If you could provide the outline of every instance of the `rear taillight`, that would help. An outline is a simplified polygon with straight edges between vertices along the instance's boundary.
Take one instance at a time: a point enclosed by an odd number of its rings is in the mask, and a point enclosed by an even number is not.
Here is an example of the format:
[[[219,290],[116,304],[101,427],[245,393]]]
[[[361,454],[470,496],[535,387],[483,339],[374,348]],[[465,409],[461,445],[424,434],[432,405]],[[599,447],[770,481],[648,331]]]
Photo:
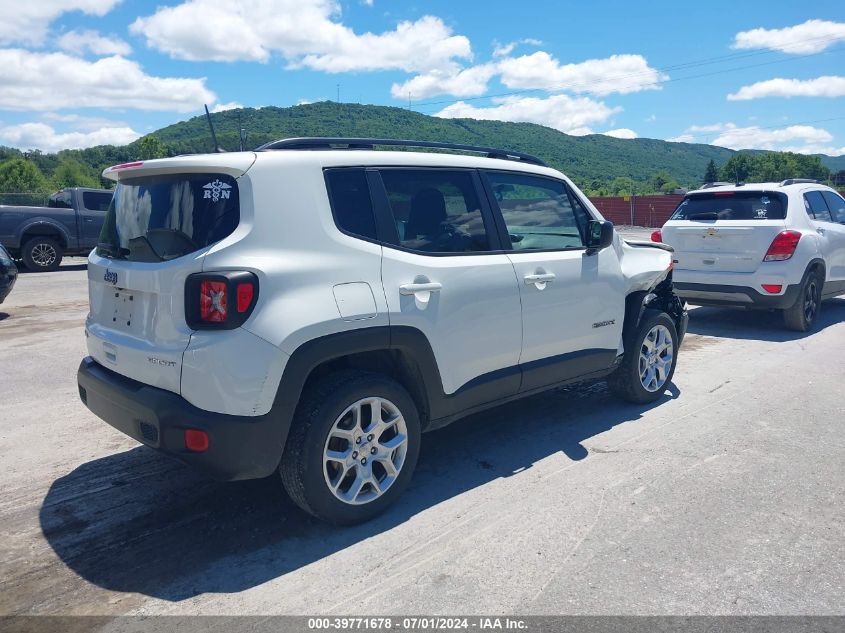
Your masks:
[[[776,235],[767,252],[764,257],[763,261],[781,261],[790,259],[795,251],[801,237],[801,233],[796,231],[789,230],[785,230]]]
[[[780,293],[782,289],[782,285],[776,284],[761,284],[762,287],[767,293],[774,294]]]
[[[662,231],[659,229],[656,230],[651,233],[651,240],[652,242],[661,243],[662,241]]]
[[[227,283],[218,281],[202,281],[200,284],[200,317],[202,321],[210,323],[224,323],[228,315],[228,310]]]
[[[185,314],[187,324],[193,329],[233,329],[243,324],[252,312],[258,297],[258,279],[252,272],[239,271],[233,272],[202,273],[190,275],[186,281],[185,292]]]

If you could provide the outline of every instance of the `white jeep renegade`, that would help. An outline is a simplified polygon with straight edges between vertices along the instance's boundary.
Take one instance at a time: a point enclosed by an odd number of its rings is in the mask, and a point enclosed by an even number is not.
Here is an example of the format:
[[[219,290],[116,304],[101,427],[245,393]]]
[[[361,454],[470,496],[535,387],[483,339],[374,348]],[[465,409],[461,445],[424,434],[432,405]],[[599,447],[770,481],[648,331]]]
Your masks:
[[[845,293],[845,201],[836,191],[813,180],[790,179],[779,183],[734,184],[715,183],[688,194],[663,228],[652,236],[652,240],[661,240],[673,247],[675,260],[674,279],[676,292],[689,303],[701,305],[723,305],[782,310],[787,327],[799,331],[807,331],[815,321],[822,299]]]
[[[134,438],[224,480],[265,477],[279,470],[284,487],[299,506],[318,517],[336,523],[354,523],[375,516],[399,496],[411,478],[420,448],[420,433],[497,404],[570,383],[607,377],[616,392],[638,404],[657,400],[671,380],[688,316],[671,288],[671,252],[663,245],[625,243],[567,178],[529,155],[472,146],[371,139],[286,139],[250,152],[188,156],[119,165],[103,172],[117,183],[98,247],[88,258],[90,310],[85,329],[89,354],[78,370],[79,397],[97,416]],[[487,156],[439,152],[377,151],[374,147],[396,145],[479,152]]]

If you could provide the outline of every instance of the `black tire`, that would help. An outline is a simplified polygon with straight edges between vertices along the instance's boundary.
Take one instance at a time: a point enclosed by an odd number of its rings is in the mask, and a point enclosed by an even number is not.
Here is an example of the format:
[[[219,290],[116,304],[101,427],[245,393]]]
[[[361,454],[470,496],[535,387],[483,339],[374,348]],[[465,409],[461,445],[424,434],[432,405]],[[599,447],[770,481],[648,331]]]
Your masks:
[[[677,353],[679,348],[677,331],[674,322],[666,313],[655,310],[647,310],[644,314],[638,327],[627,335],[624,342],[625,351],[621,365],[608,377],[608,384],[612,392],[619,397],[631,403],[642,404],[653,402],[659,399],[664,393],[666,388],[671,382],[677,361]],[[664,326],[671,337],[671,351],[672,357],[669,371],[663,382],[654,390],[645,389],[640,373],[640,354],[644,347],[646,337],[656,326]],[[665,358],[665,354],[659,356]]]
[[[36,237],[27,241],[21,251],[22,260],[28,269],[35,272],[48,272],[57,270],[61,263],[64,251],[62,247],[56,240],[46,237]]]
[[[349,525],[364,522],[383,512],[399,497],[410,481],[419,455],[421,430],[418,411],[410,395],[399,383],[384,375],[362,370],[346,370],[328,375],[307,389],[300,400],[286,444],[279,469],[283,485],[291,499],[305,511],[322,520],[339,525]],[[369,397],[383,398],[397,407],[405,422],[407,438],[407,447],[403,463],[396,478],[382,494],[368,502],[352,505],[337,498],[330,488],[325,476],[324,452],[330,432],[338,419],[350,405]],[[369,465],[375,474],[375,462]]]
[[[811,329],[817,318],[821,305],[821,295],[824,279],[818,271],[814,270],[806,275],[803,281],[797,298],[792,307],[783,310],[784,322],[787,328],[794,331],[805,332]]]

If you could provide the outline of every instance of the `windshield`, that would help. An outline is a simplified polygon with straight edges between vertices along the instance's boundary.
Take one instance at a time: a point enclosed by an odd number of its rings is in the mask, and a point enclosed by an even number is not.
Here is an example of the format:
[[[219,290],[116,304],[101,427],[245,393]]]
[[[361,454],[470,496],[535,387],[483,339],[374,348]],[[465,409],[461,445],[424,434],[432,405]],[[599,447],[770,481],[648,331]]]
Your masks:
[[[234,231],[240,220],[238,186],[234,178],[220,174],[175,174],[127,179],[118,183],[106,214],[97,249],[98,255],[118,259],[148,262],[168,260],[188,254],[223,239]]]
[[[785,218],[786,204],[785,196],[781,194],[772,192],[764,192],[743,191],[739,192],[718,192],[690,195],[683,200],[672,215],[670,220],[691,220],[695,221],[722,220],[781,220]]]

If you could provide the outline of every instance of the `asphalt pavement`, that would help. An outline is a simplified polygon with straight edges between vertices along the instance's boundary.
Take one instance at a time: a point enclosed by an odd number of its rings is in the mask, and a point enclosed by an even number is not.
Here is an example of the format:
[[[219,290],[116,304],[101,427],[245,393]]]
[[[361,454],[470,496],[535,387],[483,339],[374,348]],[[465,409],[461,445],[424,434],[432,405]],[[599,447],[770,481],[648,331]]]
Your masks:
[[[637,406],[616,402],[601,384],[555,391],[485,412],[425,436],[418,469],[410,489],[385,516],[353,528],[332,528],[308,518],[287,500],[278,479],[217,484],[127,438],[92,415],[79,401],[74,373],[85,352],[83,321],[88,308],[84,260],[71,260],[56,273],[22,274],[0,315],[0,614],[433,614],[845,614],[845,298],[824,303],[816,333],[786,332],[776,314],[709,308],[694,309],[672,388],[656,405]]]

